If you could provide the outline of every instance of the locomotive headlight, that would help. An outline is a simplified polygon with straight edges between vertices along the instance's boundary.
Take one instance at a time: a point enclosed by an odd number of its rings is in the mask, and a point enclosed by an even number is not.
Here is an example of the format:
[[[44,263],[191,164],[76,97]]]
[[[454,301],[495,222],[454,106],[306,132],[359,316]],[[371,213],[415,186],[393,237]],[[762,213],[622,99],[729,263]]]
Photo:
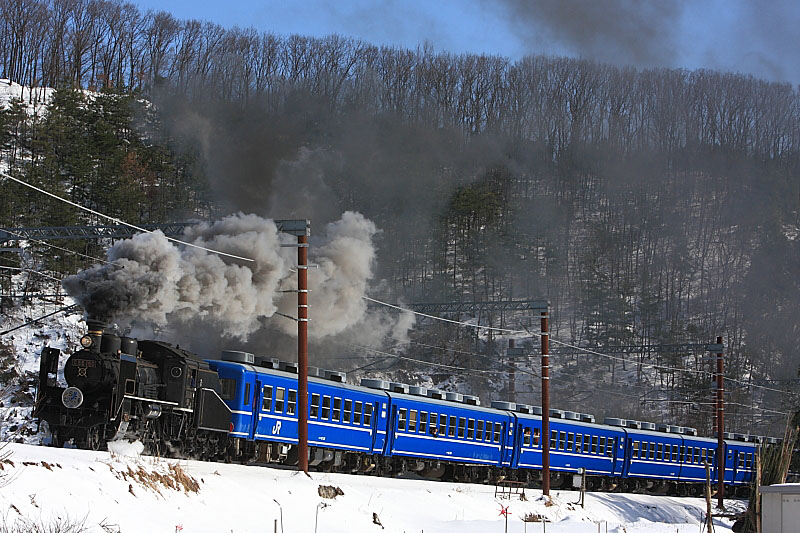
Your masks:
[[[68,387],[63,391],[62,396],[62,402],[65,407],[72,409],[77,408],[81,406],[84,400],[83,394],[81,390],[76,387]]]
[[[93,342],[92,337],[88,335],[84,335],[80,340],[80,343],[83,348],[90,348]]]

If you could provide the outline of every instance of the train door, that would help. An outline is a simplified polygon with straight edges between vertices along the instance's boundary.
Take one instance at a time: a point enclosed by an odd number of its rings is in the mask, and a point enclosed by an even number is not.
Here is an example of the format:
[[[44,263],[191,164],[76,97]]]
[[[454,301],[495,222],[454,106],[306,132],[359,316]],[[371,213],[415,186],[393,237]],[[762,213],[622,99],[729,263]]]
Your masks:
[[[254,441],[256,433],[258,433],[258,427],[260,423],[260,415],[262,403],[262,382],[256,378],[251,407],[252,411],[252,423],[250,428],[249,439]]]
[[[624,436],[618,436],[613,439],[614,445],[614,451],[612,457],[612,473],[615,475],[622,475],[627,462],[625,459],[626,455],[625,453],[626,449],[626,440]],[[628,457],[632,456],[632,450],[628,450],[629,452]]]
[[[397,405],[391,405],[390,410],[390,415],[388,419],[387,428],[387,438],[385,450],[385,455],[391,455],[393,451],[394,444],[395,438],[397,431]]]
[[[514,444],[514,433],[515,435],[513,419],[509,417],[509,421],[502,423],[502,430],[500,442],[501,446],[501,466],[511,466],[513,458]]]
[[[373,453],[381,453],[385,438],[385,434],[379,434],[380,422],[380,418],[381,402],[373,402],[371,403],[365,403],[365,417],[367,409],[369,409],[371,435],[372,439],[370,448]]]

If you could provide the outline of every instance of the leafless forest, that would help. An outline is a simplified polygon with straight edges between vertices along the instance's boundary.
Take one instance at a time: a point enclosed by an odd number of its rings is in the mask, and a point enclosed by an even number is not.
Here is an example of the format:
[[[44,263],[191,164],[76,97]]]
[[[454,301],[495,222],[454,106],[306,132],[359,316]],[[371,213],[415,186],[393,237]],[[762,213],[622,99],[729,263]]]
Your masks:
[[[787,416],[759,409],[795,410],[797,386],[800,328],[800,95],[795,87],[727,72],[622,68],[562,57],[529,56],[515,62],[502,57],[442,53],[423,44],[412,50],[382,47],[343,37],[285,36],[174,18],[166,12],[143,12],[129,3],[87,0],[0,0],[0,76],[32,87],[80,88],[153,101],[159,128],[147,130],[144,145],[166,145],[162,160],[193,157],[178,173],[193,175],[191,202],[146,195],[164,209],[130,208],[92,196],[87,185],[84,199],[101,210],[145,222],[242,210],[278,217],[303,216],[322,223],[347,209],[359,210],[381,227],[378,267],[382,294],[408,302],[549,298],[553,307],[553,338],[601,350],[612,346],[711,342],[721,334],[727,347],[730,425],[735,432],[783,427]],[[627,353],[613,359],[590,355],[562,355],[555,381],[556,407],[678,422],[708,428],[713,416],[711,374],[677,372],[669,368],[712,371],[707,355],[702,351]],[[439,325],[418,330],[416,341],[457,351],[410,345],[406,353],[469,369],[508,368],[469,354],[488,350],[471,332]],[[35,170],[67,192],[77,176],[36,165],[45,149],[31,142],[37,131],[28,118],[6,119],[2,161],[23,173]],[[0,225],[42,224],[41,210],[5,206]],[[149,194],[156,190],[152,173],[103,176]],[[305,185],[310,194],[302,200],[281,202],[287,183]],[[525,318],[492,316],[494,324],[516,328]],[[474,388],[486,387],[484,376],[466,376]],[[536,368],[536,348],[530,362],[517,362],[521,369]],[[18,150],[28,154],[19,165],[10,159]],[[537,404],[535,390],[518,400]],[[489,344],[499,355],[505,347]],[[516,391],[531,389],[521,381]]]

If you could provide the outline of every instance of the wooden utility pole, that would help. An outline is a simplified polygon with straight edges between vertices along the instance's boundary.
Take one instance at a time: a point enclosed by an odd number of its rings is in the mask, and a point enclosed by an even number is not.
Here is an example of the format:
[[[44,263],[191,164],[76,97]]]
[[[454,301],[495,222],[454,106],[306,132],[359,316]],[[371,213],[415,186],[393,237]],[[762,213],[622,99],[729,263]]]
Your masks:
[[[308,427],[307,423],[308,409],[308,338],[308,284],[307,280],[308,258],[308,235],[298,235],[298,293],[297,297],[298,309],[298,437],[298,468],[308,475]]]
[[[724,439],[724,385],[723,358],[724,348],[722,343],[723,339],[720,335],[717,339],[717,346],[719,347],[716,358],[717,364],[717,433],[718,437],[717,458],[718,499],[717,508],[724,509],[725,476],[726,454]]]
[[[549,417],[550,402],[549,399],[549,337],[548,326],[549,304],[547,310],[541,312],[541,349],[542,353],[541,360],[542,392],[542,433],[541,437],[542,447],[542,485],[543,495],[549,497],[550,493],[550,459],[549,454],[550,440]]]

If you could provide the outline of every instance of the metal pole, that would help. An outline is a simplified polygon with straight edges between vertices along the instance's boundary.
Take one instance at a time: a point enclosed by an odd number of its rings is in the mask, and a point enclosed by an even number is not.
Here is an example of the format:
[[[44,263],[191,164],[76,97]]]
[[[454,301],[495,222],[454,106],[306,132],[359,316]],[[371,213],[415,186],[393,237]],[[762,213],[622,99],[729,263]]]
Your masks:
[[[511,403],[516,401],[515,387],[516,375],[516,370],[514,361],[513,356],[509,355],[507,359],[510,366],[509,371],[509,396]],[[515,339],[508,339],[508,347],[511,351],[515,346]]]
[[[542,384],[542,483],[543,496],[550,496],[550,459],[549,454],[550,440],[549,417],[549,379],[549,348],[548,317],[549,305],[548,310],[541,313],[541,346],[542,356],[541,360]]]
[[[307,280],[308,258],[308,240],[306,235],[298,235],[298,295],[297,299],[298,307],[298,454],[298,468],[308,475],[308,429],[307,425],[308,407],[307,379],[308,375],[308,284]]]
[[[723,361],[723,348],[717,354],[717,431],[718,437],[717,460],[718,494],[718,508],[724,508],[724,492],[725,464],[724,429],[724,384]],[[717,344],[721,347],[723,341],[722,336],[717,336]]]

